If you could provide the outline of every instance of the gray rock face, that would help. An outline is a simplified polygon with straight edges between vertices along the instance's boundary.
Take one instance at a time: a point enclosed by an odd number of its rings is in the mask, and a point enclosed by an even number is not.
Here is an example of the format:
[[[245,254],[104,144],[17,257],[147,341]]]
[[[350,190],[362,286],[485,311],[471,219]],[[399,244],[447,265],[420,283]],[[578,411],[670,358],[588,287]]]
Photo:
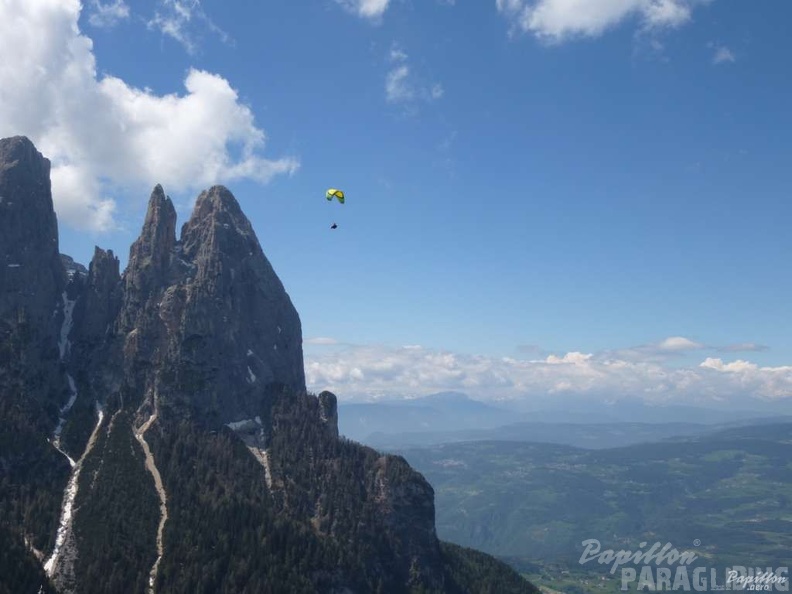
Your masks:
[[[0,140],[0,364],[0,397],[9,405],[16,402],[30,411],[41,405],[47,412],[36,422],[49,428],[54,427],[57,417],[57,407],[61,406],[67,387],[59,367],[58,339],[63,317],[63,294],[66,283],[66,274],[59,255],[57,222],[53,207],[49,176],[50,164],[26,137],[14,137]]]
[[[0,140],[0,317],[6,317],[12,310],[19,310],[31,318],[36,327],[45,333],[51,331],[51,322],[53,309],[66,284],[65,272],[59,256],[57,222],[53,207],[49,176],[50,164],[26,137],[14,137]]]
[[[73,258],[65,254],[60,254],[61,260],[68,277],[73,278],[75,275],[80,276],[87,276],[88,270],[82,264],[75,262]]]
[[[298,392],[305,392],[300,319],[284,288],[261,249],[253,229],[232,194],[220,185],[200,194],[191,218],[183,227],[180,241],[175,238],[176,213],[170,200],[158,185],[152,194],[142,233],[131,249],[128,267],[123,276],[123,300],[116,331],[124,340],[124,367],[135,376],[134,382],[148,399],[156,392],[173,406],[185,407],[219,425],[255,416],[270,389],[281,385]],[[143,376],[134,370],[147,369]]]
[[[106,398],[117,390],[121,382],[120,356],[120,340],[115,337],[114,329],[122,300],[122,287],[120,282],[119,261],[110,249],[106,251],[96,246],[93,258],[85,275],[79,274],[72,275],[67,291],[76,301],[74,309],[74,329],[71,334],[70,363],[73,374],[83,379],[81,404],[92,406],[94,401],[104,402]]]
[[[193,214],[182,230],[181,246],[183,258],[193,266],[193,274],[186,288],[187,297],[184,325],[185,339],[200,337],[222,338],[222,346],[227,348],[228,363],[241,369],[248,385],[278,383],[296,391],[305,391],[305,384],[301,326],[298,314],[278,277],[263,252],[252,228],[232,194],[223,186],[216,186],[198,196]]]
[[[119,310],[121,300],[119,262],[111,250],[106,251],[96,246],[93,258],[84,279],[80,278],[79,297],[75,313],[76,334],[81,340],[90,342],[95,345],[99,345],[108,334]]]

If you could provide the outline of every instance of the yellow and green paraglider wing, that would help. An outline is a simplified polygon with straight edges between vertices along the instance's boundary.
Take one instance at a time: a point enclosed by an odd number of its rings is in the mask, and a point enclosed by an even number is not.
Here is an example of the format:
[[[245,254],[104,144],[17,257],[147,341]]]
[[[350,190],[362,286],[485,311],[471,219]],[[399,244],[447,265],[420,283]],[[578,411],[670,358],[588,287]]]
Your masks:
[[[331,188],[326,191],[326,197],[328,201],[332,201],[335,197],[339,203],[344,204],[345,199],[344,192],[337,189]]]

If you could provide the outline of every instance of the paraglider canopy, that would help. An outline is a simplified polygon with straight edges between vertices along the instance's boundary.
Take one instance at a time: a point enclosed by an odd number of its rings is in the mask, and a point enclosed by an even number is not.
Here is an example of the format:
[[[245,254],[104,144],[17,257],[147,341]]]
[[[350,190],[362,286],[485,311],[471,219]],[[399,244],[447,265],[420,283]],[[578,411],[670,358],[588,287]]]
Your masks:
[[[331,202],[335,197],[339,203],[344,204],[345,199],[344,192],[338,189],[331,188],[326,191],[326,199]]]

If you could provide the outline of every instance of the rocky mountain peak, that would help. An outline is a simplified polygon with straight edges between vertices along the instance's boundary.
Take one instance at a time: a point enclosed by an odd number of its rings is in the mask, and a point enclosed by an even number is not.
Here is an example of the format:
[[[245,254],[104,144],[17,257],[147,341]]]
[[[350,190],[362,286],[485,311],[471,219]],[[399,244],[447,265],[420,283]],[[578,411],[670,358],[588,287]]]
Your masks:
[[[114,254],[112,250],[104,250],[95,245],[94,255],[88,270],[88,279],[89,285],[102,288],[105,292],[109,292],[117,284],[120,279],[119,266],[119,260]]]
[[[176,223],[176,212],[171,200],[165,194],[162,187],[158,184],[154,189],[150,197],[143,228],[139,237],[133,245],[130,252],[130,264],[134,261],[136,266],[143,267],[149,267],[153,270],[160,272],[166,269],[169,263],[171,253],[176,243],[175,229]]]
[[[205,257],[210,253],[220,254],[249,255],[260,252],[259,244],[251,225],[232,193],[223,186],[215,186],[201,193],[197,199],[192,215],[182,228],[181,241],[184,253],[188,257]]]
[[[281,282],[263,252],[250,223],[232,194],[225,187],[215,186],[201,193],[178,241],[174,237],[176,215],[171,202],[158,185],[152,193],[142,234],[132,247],[128,268],[124,274],[124,303],[119,316],[119,328],[126,337],[127,365],[154,363],[174,371],[166,377],[140,378],[141,383],[192,407],[192,411],[225,424],[253,418],[262,401],[274,386],[283,386],[298,392],[305,392],[300,318]]]
[[[0,172],[14,171],[14,174],[30,179],[35,179],[42,182],[45,180],[49,186],[50,161],[42,156],[31,141],[26,136],[16,136],[0,140]]]
[[[241,208],[235,197],[225,186],[220,185],[216,185],[204,191],[198,196],[193,213],[192,218],[200,220],[210,216],[220,217],[224,214],[234,220],[247,223],[247,219],[242,212]]]

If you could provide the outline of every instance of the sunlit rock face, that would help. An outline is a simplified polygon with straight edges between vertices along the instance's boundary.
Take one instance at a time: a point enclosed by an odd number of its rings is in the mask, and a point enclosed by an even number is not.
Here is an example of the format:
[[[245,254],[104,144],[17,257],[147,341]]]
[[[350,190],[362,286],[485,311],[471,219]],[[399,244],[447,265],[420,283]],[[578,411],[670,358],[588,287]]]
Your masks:
[[[182,227],[180,240],[175,237],[176,213],[170,200],[158,185],[152,193],[142,233],[132,246],[128,266],[123,276],[123,303],[117,321],[117,333],[125,337],[125,363],[128,369],[146,367],[149,372],[136,380],[143,391],[155,390],[174,406],[185,406],[219,425],[257,416],[263,393],[282,387],[299,392],[305,391],[300,319],[289,297],[262,250],[252,228],[233,195],[224,187],[218,185],[200,194],[190,218]]]

